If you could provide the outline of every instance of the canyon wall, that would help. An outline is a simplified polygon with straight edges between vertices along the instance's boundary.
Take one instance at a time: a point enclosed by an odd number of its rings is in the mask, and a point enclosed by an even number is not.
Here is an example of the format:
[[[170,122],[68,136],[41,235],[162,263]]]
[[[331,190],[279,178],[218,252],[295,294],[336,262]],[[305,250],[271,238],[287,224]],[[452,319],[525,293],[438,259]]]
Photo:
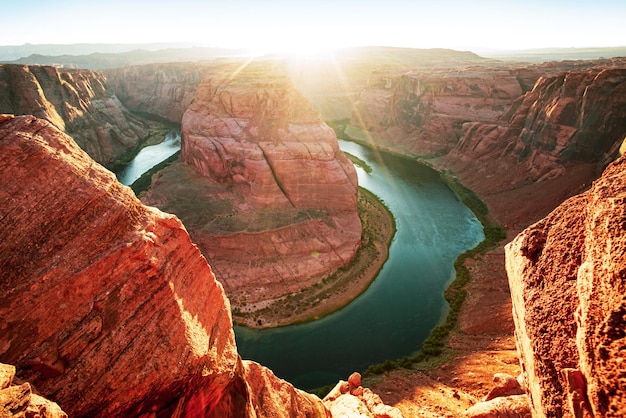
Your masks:
[[[530,86],[539,75],[529,70],[475,66],[462,69],[436,69],[405,71],[376,71],[371,74],[366,87],[355,106],[351,119],[351,126],[347,134],[362,140],[371,141],[377,145],[391,148],[407,153],[426,155],[446,153],[455,146],[461,133],[462,124],[468,121],[494,121],[511,106],[514,101],[524,93],[530,79]]]
[[[473,122],[463,124],[463,134],[457,146],[448,154],[434,161],[436,166],[454,171],[468,187],[478,193],[505,225],[521,229],[544,216],[564,200],[586,189],[608,163],[616,158],[626,136],[626,59],[613,59],[578,64],[578,69],[542,76],[531,90],[521,97],[495,123]]]
[[[107,69],[102,70],[108,85],[126,107],[135,111],[158,116],[176,123],[180,122],[185,111],[193,101],[197,86],[205,76],[221,66],[216,63],[210,65],[190,63],[170,63],[166,64],[153,64]]]
[[[0,116],[0,176],[3,186],[0,192],[0,270],[2,274],[0,301],[0,361],[15,365],[19,379],[32,382],[39,392],[59,404],[71,417],[160,415],[238,417],[273,416],[325,416],[329,415],[319,399],[295,389],[262,367],[239,359],[236,349],[228,300],[206,261],[177,218],[141,204],[131,192],[51,124],[31,116],[16,117]]]
[[[626,283],[624,272],[626,257],[624,214],[626,210],[626,161],[623,157],[608,167],[600,179],[595,182],[589,191],[567,200],[544,219],[528,228],[506,247],[506,264],[512,296],[518,350],[532,401],[533,417],[555,416],[576,417],[598,416],[607,417],[622,417],[626,412],[626,369],[623,362],[626,357]]]
[[[74,138],[77,144],[98,162],[107,165],[116,161],[124,154],[135,147],[150,134],[148,126],[128,111],[107,86],[103,75],[89,70],[63,70],[52,67],[42,66],[0,65],[0,113],[20,115],[34,115],[47,120]]]
[[[357,177],[353,165],[340,150],[333,130],[323,123],[311,106],[293,87],[285,76],[272,74],[265,66],[248,68],[237,75],[208,77],[198,86],[195,99],[183,116],[181,160],[185,164],[176,164],[159,175],[142,201],[178,214],[189,229],[193,239],[202,249],[237,307],[252,310],[318,282],[352,260],[360,244],[361,226],[357,211]]]

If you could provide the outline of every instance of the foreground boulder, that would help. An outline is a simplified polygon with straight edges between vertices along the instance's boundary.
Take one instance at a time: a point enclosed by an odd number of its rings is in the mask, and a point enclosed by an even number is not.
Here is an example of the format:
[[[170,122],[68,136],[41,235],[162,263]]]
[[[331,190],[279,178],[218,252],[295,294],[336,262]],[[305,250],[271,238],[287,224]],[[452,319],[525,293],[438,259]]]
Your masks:
[[[140,415],[240,417],[273,416],[325,416],[329,415],[319,398],[297,390],[261,366],[241,360],[236,349],[228,300],[205,260],[177,218],[141,204],[130,189],[118,183],[113,174],[100,167],[67,136],[46,121],[30,116],[17,117],[0,115],[0,259],[0,361],[15,365],[19,380],[31,382],[39,392],[55,402],[72,417],[136,416]]]
[[[626,212],[626,159],[622,157],[609,166],[589,190],[566,201],[544,219],[528,228],[506,247],[506,263],[511,291],[518,349],[532,404],[533,416],[587,416],[620,417],[626,415],[626,283],[624,267],[626,263],[626,224],[623,217]]]
[[[62,411],[57,404],[46,399],[36,394],[32,393],[32,389],[29,383],[17,384],[12,383],[15,375],[15,367],[13,366],[0,363],[0,417],[56,418],[67,418],[67,414]]]

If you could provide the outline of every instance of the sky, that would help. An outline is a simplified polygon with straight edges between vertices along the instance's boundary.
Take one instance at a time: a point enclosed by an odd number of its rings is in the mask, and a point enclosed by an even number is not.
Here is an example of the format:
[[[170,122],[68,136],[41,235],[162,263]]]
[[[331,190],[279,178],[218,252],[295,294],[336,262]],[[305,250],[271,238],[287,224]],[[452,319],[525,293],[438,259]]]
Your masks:
[[[626,46],[626,0],[483,0],[442,0],[438,1],[412,0],[255,0],[137,0],[0,0],[0,45],[98,43],[136,43],[191,42],[206,46],[246,48],[260,52],[310,53],[349,46],[378,45],[422,48],[485,49],[512,49]]]

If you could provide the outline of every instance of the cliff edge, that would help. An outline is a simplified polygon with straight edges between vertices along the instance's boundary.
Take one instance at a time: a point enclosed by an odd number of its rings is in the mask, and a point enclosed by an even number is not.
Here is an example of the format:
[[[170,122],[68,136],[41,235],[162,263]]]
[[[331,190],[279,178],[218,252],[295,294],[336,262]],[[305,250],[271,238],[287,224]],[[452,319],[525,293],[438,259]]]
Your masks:
[[[566,201],[545,218],[522,232],[506,248],[506,263],[513,303],[513,315],[516,327],[517,345],[532,402],[533,416],[585,416],[620,417],[626,415],[626,368],[623,363],[626,356],[626,283],[624,266],[626,266],[626,226],[623,221],[626,210],[626,159],[622,157],[607,168],[601,178],[594,183],[590,190]]]
[[[0,302],[0,361],[15,365],[19,379],[31,382],[38,391],[59,404],[71,417],[136,416],[148,413],[169,416],[259,416],[256,411],[285,417],[291,410],[301,416],[323,416],[328,415],[320,400],[283,383],[265,368],[240,359],[236,349],[228,300],[206,261],[177,218],[141,204],[130,189],[118,183],[113,174],[100,167],[69,138],[46,121],[29,116],[15,117],[3,115],[0,119],[0,176],[3,186],[1,191],[0,268],[2,275]],[[265,389],[281,385],[280,395],[265,398]]]

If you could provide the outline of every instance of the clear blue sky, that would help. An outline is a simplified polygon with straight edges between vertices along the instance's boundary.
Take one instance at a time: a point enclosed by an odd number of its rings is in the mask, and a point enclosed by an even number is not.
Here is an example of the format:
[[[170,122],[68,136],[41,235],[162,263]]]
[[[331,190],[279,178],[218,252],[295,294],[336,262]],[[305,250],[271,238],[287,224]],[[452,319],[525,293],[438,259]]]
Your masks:
[[[360,0],[220,0],[138,0],[26,0],[14,1],[0,0],[0,45],[11,45],[51,43],[127,43],[186,42],[227,47],[246,47],[264,51],[307,51],[356,45],[382,45],[424,48],[443,47],[462,49],[473,47],[510,49],[561,47],[626,46],[626,0],[554,0],[473,1],[453,0],[428,1],[420,0],[388,0],[382,1]]]

